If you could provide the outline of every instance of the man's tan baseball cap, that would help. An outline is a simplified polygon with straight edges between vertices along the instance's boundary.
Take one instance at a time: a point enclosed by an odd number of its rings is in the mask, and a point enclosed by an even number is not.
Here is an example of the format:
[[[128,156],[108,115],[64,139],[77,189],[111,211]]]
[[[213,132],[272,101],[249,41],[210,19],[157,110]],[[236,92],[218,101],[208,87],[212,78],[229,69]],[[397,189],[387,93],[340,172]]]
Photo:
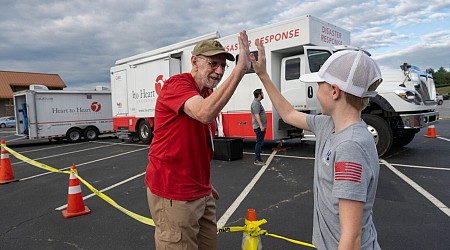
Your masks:
[[[230,61],[235,61],[235,59],[233,55],[227,52],[223,46],[222,47],[221,43],[216,40],[211,39],[209,40],[205,40],[198,43],[197,43],[192,52],[192,55],[196,55],[212,56],[220,54],[225,54],[227,59]]]

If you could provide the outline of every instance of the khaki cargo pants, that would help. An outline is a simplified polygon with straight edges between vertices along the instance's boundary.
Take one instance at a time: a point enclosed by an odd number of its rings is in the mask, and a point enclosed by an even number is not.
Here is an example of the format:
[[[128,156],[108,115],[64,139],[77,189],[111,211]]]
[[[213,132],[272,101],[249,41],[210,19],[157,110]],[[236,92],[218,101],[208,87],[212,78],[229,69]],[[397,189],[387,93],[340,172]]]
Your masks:
[[[212,195],[192,201],[184,201],[172,200],[161,197],[154,194],[147,188],[147,192],[148,202],[151,214],[156,226],[155,231],[155,244],[157,250],[169,249],[180,250],[207,250],[216,249],[217,237],[216,212],[215,200]]]

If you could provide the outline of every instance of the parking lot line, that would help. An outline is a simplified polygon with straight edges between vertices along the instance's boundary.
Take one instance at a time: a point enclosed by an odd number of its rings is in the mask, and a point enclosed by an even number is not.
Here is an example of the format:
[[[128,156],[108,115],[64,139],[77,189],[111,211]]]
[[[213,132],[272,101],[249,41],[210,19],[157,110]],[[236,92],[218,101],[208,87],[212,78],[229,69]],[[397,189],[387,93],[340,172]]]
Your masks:
[[[39,158],[33,159],[34,160],[39,160],[51,158],[57,157],[65,155],[69,155],[75,153],[77,153],[85,151],[107,147],[115,145],[116,144],[109,144],[107,145],[99,146],[91,148],[89,148],[73,151],[68,152],[59,154],[56,154]],[[24,162],[17,162],[12,165],[23,164],[24,164]]]
[[[44,147],[36,149],[29,150],[25,151],[17,152],[21,154],[32,152],[34,152],[46,150],[52,150],[56,148],[60,148],[73,146],[73,144],[65,144],[61,145],[48,147]],[[83,144],[87,143],[86,142],[82,142],[77,145]]]
[[[271,154],[267,160],[265,165],[261,168],[240,194],[225,212],[222,216],[218,221],[217,223],[217,227],[219,228],[223,227],[231,216],[239,206],[260,178],[270,164],[277,152],[275,149]]]
[[[22,137],[16,138],[16,135],[15,134],[11,134],[6,136],[2,135],[2,139],[6,139],[4,140],[7,142],[5,143],[16,141],[21,140],[27,137]],[[14,139],[8,140],[5,138],[9,138],[10,137],[14,137]]]
[[[449,141],[450,141],[450,139],[438,136],[437,138],[442,140]]]
[[[138,149],[122,153],[115,155],[102,158],[90,161],[83,163],[76,164],[76,166],[81,166],[97,162],[113,158],[121,156],[132,153],[143,150],[145,150],[148,148],[141,148],[139,149]],[[45,175],[51,174],[54,172],[47,172],[45,173],[36,175],[28,177],[23,178],[18,181],[22,181],[39,177]],[[60,169],[58,170],[66,170],[71,168],[71,166],[68,167]]]
[[[421,194],[431,202],[443,212],[448,216],[450,217],[450,209],[444,204],[435,197],[428,192],[408,177],[395,168],[393,165],[382,159],[380,159],[380,162],[386,166],[394,173]]]
[[[439,170],[450,171],[450,168],[431,167],[425,166],[410,165],[402,164],[398,164],[394,163],[396,164],[392,164],[390,165],[396,166],[410,168],[426,169],[435,170]]]

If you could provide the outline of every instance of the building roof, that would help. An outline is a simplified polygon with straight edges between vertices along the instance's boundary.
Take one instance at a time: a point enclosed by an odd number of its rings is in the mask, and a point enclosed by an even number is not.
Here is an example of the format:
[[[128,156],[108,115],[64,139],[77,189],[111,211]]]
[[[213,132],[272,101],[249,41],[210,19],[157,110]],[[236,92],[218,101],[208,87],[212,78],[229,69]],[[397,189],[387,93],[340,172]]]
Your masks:
[[[66,86],[64,82],[58,74],[35,73],[25,72],[0,71],[0,99],[11,98],[13,97],[13,86],[28,86],[34,84],[41,84],[46,86],[50,88],[65,88]]]

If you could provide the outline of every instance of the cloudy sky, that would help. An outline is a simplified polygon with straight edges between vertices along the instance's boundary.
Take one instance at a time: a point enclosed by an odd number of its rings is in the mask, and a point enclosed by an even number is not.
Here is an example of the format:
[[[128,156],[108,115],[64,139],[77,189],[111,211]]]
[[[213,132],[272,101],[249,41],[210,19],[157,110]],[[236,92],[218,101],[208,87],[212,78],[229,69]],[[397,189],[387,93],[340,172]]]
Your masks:
[[[116,60],[206,34],[217,31],[223,36],[234,34],[243,29],[249,30],[264,25],[309,14],[350,31],[352,44],[369,50],[380,65],[388,67],[397,67],[405,61],[423,68],[450,68],[450,1],[399,0],[371,1],[364,3],[348,0],[320,0],[316,1],[274,0],[251,1],[233,0],[218,2],[203,0],[198,1],[190,0],[168,1],[156,0],[129,0],[125,1],[105,0],[19,0],[2,0],[0,20],[0,71],[38,72],[59,74],[70,89],[91,89],[96,85],[110,86],[109,70]]]

